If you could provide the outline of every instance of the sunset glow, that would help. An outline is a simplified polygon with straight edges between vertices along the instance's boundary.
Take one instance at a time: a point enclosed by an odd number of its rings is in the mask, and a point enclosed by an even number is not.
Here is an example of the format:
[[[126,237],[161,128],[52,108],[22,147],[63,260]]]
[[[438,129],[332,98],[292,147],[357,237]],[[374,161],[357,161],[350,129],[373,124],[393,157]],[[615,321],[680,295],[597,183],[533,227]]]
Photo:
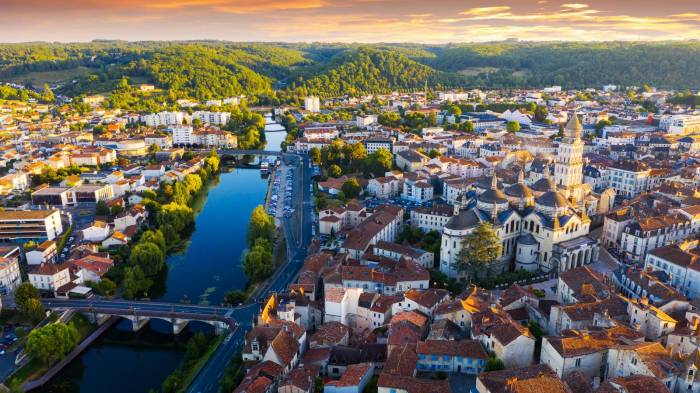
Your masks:
[[[599,0],[584,2],[542,0],[474,1],[444,0],[430,2],[411,0],[162,0],[141,1],[131,0],[112,1],[90,0],[2,0],[0,7],[0,42],[44,41],[86,41],[97,39],[151,40],[214,39],[241,41],[285,41],[406,42],[435,43],[499,40],[516,37],[522,40],[661,40],[700,39],[700,4],[694,1],[670,0],[662,3],[650,0],[620,1]]]

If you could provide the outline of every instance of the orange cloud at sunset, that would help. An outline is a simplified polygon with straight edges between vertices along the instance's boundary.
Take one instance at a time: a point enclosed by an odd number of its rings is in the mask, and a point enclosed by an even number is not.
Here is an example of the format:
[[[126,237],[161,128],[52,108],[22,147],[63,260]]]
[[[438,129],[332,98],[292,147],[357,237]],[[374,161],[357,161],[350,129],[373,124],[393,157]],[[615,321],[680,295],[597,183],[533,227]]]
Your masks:
[[[440,43],[466,41],[485,41],[518,38],[524,40],[659,40],[700,39],[700,3],[683,0],[670,0],[660,3],[654,0],[596,0],[580,2],[545,0],[503,0],[499,1],[441,0],[430,2],[411,0],[218,0],[128,0],[112,1],[90,0],[2,0],[0,7],[0,42],[41,41],[87,41],[95,39],[156,40],[185,39],[218,39],[238,41],[340,41]]]

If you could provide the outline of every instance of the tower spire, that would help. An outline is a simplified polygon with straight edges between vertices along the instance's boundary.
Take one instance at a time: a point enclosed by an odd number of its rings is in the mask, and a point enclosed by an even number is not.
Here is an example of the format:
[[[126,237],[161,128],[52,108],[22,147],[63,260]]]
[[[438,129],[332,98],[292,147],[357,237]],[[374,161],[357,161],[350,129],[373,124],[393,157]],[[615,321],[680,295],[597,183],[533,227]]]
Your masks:
[[[572,138],[580,139],[582,134],[582,127],[576,112],[574,112],[568,121],[565,130],[565,135]]]
[[[522,168],[521,167],[518,178],[518,183],[520,184],[524,184],[524,172]]]

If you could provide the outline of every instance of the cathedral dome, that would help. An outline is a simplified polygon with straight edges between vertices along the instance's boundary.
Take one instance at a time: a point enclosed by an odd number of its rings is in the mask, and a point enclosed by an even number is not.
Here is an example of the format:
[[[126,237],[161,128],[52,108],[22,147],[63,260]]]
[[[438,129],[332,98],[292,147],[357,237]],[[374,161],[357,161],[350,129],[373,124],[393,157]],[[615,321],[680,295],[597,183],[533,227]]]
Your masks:
[[[524,182],[524,174],[522,170],[521,170],[519,175],[518,182],[505,189],[505,194],[510,197],[519,198],[529,199],[535,197],[532,191]]]
[[[551,191],[546,192],[536,199],[537,206],[538,205],[546,207],[559,209],[569,207],[570,205],[567,199],[559,192],[554,190],[549,190]]]
[[[491,178],[491,185],[489,189],[481,193],[476,199],[479,204],[498,205],[502,205],[508,203],[508,199],[504,193],[499,189],[498,184],[498,179],[495,173]]]

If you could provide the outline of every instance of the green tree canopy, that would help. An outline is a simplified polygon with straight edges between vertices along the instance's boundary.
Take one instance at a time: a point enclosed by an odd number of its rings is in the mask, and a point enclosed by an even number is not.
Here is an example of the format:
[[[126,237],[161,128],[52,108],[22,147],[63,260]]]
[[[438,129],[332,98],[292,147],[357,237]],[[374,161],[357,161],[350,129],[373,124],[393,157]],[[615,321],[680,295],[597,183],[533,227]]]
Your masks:
[[[351,199],[359,197],[360,193],[362,189],[357,178],[353,177],[345,182],[341,187],[341,189],[344,194],[346,198]]]
[[[25,348],[30,355],[40,360],[46,364],[51,365],[61,359],[73,349],[80,339],[77,329],[71,325],[67,325],[62,323],[54,323],[32,330],[28,336]]]
[[[153,276],[160,272],[165,266],[165,255],[159,246],[148,241],[139,241],[132,249],[129,258],[130,264],[140,267],[146,276]]]
[[[506,126],[507,131],[511,133],[514,133],[520,130],[520,123],[519,123],[515,121],[509,121]]]
[[[478,224],[474,230],[470,234],[466,236],[462,243],[462,248],[458,257],[457,268],[462,271],[465,271],[470,278],[477,272],[485,272],[488,276],[492,263],[500,258],[502,250],[502,246],[501,241],[492,225],[485,221]]]
[[[22,283],[15,291],[14,295],[15,297],[15,303],[19,311],[25,315],[28,315],[32,306],[30,300],[40,300],[40,294],[39,290],[28,281]]]
[[[256,239],[261,238],[265,239],[271,243],[274,238],[275,225],[273,217],[268,214],[267,213],[262,205],[258,205],[252,212],[249,222],[248,233],[248,241],[252,246],[256,241]]]

